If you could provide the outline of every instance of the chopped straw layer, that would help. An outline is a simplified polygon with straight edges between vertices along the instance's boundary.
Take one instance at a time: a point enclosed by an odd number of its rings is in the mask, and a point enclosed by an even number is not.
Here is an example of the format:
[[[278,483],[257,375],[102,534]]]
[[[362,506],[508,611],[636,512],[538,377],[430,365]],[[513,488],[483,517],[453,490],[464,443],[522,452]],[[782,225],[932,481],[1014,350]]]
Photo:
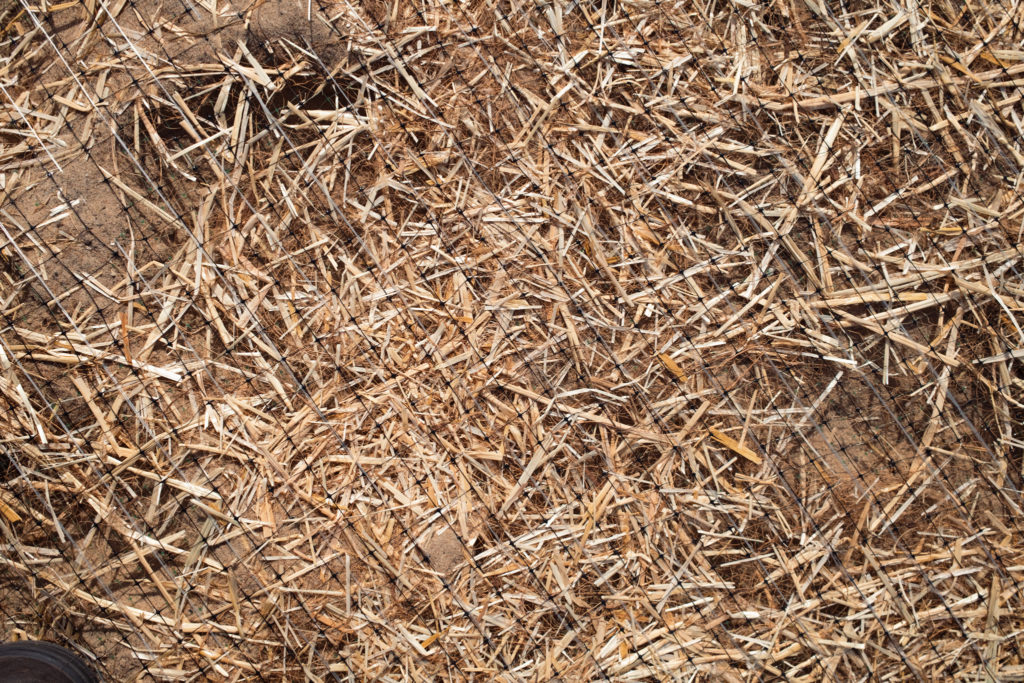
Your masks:
[[[45,638],[74,646],[110,679],[205,680],[1007,680],[1023,679],[1022,406],[1024,6],[1015,0],[909,2],[562,0],[198,3],[118,0],[25,4],[1,5],[0,256],[2,620],[7,638]]]

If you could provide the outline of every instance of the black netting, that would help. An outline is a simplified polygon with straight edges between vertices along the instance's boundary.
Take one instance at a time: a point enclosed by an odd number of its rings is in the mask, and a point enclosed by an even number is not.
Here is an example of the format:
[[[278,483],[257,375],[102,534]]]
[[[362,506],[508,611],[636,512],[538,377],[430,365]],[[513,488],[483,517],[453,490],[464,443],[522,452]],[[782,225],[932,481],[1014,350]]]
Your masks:
[[[0,6],[0,455],[0,619],[7,639],[49,639],[77,650],[108,680],[714,680],[1019,679],[1024,548],[1018,542],[1024,456],[1022,106],[1024,66],[1020,3],[664,2],[652,0],[197,3],[155,0],[8,4]]]

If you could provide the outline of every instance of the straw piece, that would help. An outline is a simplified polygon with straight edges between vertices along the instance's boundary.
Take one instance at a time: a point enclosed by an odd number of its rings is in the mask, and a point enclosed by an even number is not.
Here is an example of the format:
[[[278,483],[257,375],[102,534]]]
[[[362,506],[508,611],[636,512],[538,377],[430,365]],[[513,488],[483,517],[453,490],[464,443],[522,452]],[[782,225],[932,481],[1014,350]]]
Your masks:
[[[731,450],[738,455],[757,465],[763,463],[762,458],[748,448],[742,445],[736,440],[717,429],[712,427],[708,431],[714,439]]]

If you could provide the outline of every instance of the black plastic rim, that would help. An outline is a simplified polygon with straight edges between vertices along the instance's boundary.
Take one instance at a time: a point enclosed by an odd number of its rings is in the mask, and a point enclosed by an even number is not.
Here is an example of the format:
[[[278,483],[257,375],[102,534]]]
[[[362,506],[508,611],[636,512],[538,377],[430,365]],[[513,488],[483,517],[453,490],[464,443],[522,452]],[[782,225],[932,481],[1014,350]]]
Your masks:
[[[69,650],[53,643],[38,641],[23,641],[11,643],[0,644],[0,683],[98,683],[99,679],[93,670],[79,657]]]

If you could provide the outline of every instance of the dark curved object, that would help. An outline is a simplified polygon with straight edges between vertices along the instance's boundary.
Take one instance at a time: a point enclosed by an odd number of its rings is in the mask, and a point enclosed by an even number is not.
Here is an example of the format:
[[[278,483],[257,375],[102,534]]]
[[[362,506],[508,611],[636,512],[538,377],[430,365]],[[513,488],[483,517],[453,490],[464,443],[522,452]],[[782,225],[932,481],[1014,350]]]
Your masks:
[[[83,660],[69,650],[52,643],[40,641],[21,641],[10,643],[0,644],[0,683],[98,683],[99,679],[95,672],[87,666]]]

